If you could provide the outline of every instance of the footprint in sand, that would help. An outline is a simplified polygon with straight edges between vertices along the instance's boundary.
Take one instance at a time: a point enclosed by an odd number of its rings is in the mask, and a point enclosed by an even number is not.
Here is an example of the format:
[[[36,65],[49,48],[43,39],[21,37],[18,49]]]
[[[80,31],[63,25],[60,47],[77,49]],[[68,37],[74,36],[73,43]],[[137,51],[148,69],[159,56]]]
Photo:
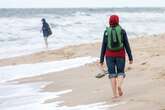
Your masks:
[[[158,54],[154,55],[157,56],[161,56]]]
[[[148,62],[145,62],[141,63],[141,65],[146,65],[147,63]]]
[[[157,57],[161,55],[159,54],[155,54],[151,55],[151,57]]]

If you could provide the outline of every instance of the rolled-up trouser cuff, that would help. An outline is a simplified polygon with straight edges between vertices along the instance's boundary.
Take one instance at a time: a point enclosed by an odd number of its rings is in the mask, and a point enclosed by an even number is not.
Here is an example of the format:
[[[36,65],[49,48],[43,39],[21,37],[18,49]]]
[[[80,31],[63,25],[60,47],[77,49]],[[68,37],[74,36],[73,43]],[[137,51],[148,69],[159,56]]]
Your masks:
[[[117,74],[109,74],[109,78],[111,79],[112,78],[117,78]]]
[[[117,74],[109,74],[109,78],[111,79],[112,78],[117,78],[119,76],[123,76],[124,79],[126,76],[126,74],[124,73],[119,73]]]
[[[117,77],[118,76],[123,76],[124,79],[126,76],[126,74],[124,73],[118,73]]]

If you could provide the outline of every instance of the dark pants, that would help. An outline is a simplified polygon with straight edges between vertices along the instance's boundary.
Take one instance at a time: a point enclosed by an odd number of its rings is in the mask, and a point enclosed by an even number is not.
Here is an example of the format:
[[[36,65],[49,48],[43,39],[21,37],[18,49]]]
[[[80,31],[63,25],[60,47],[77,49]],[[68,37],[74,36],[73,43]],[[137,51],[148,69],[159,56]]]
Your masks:
[[[125,70],[124,72],[125,68],[125,59],[124,58],[114,57],[106,57],[106,61],[108,69],[109,77],[110,78],[117,78],[119,76],[123,76],[124,79],[126,75],[125,74]]]

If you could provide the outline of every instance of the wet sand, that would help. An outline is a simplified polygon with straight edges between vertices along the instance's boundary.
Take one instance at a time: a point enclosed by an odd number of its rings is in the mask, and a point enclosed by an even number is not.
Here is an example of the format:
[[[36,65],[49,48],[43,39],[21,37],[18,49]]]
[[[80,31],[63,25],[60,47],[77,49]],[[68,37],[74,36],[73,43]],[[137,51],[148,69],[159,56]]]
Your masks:
[[[164,95],[165,87],[164,85],[165,83],[165,36],[164,34],[161,35],[157,35],[145,37],[140,37],[130,40],[130,45],[131,45],[134,58],[134,64],[132,65],[127,64],[126,71],[127,76],[124,85],[124,96],[116,100],[111,100],[112,93],[111,89],[110,80],[106,77],[99,79],[95,78],[95,75],[100,72],[96,63],[90,64],[77,68],[66,70],[59,72],[49,73],[45,75],[40,75],[40,76],[18,79],[17,82],[21,83],[46,82],[52,82],[44,87],[42,92],[48,91],[49,92],[53,92],[60,91],[66,89],[72,89],[72,92],[62,96],[56,99],[50,99],[45,101],[45,103],[49,103],[62,100],[64,101],[63,105],[73,106],[96,103],[99,102],[106,102],[107,104],[111,104],[115,102],[125,102],[125,104],[115,107],[110,110],[140,110],[138,109],[144,110],[148,109],[153,110],[165,110],[165,99]],[[0,60],[0,66],[13,65],[28,63],[35,63],[74,58],[82,56],[88,56],[99,57],[101,44],[99,43],[88,44],[84,44],[76,46],[71,46],[56,50],[47,51],[24,56],[7,59]]]

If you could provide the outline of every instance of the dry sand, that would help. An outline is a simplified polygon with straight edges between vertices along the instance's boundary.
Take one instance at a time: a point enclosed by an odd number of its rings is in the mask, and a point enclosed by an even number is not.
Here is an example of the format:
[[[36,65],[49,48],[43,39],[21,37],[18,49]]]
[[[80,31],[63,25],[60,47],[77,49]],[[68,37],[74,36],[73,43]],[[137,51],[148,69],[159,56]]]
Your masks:
[[[124,83],[124,96],[114,101],[120,102],[123,101],[127,103],[122,105],[121,105],[110,110],[144,110],[148,109],[153,110],[165,110],[165,95],[164,97],[165,91],[165,35],[157,35],[146,37],[141,37],[129,40],[132,48],[134,59],[134,64],[132,65],[127,64],[126,71],[127,75],[126,79]],[[90,64],[77,68],[63,71],[55,73],[47,73],[49,74],[34,77],[19,79],[19,83],[27,83],[45,81],[52,81],[52,83],[43,88],[43,91],[47,91],[51,92],[58,91],[66,89],[71,89],[74,91],[56,99],[50,99],[44,102],[47,103],[62,100],[64,101],[64,105],[73,106],[85,104],[89,104],[99,102],[107,102],[107,104],[113,103],[111,97],[112,93],[110,84],[110,80],[106,77],[100,79],[96,79],[95,75],[100,71],[95,63],[94,64]],[[96,43],[92,44],[88,44],[76,46],[72,46],[66,47],[62,49],[42,52],[30,55],[19,57],[7,59],[0,60],[0,66],[10,65],[14,65],[26,63],[32,63],[48,61],[56,60],[60,60],[78,57],[81,56],[92,56],[99,57],[100,51],[100,43]]]

